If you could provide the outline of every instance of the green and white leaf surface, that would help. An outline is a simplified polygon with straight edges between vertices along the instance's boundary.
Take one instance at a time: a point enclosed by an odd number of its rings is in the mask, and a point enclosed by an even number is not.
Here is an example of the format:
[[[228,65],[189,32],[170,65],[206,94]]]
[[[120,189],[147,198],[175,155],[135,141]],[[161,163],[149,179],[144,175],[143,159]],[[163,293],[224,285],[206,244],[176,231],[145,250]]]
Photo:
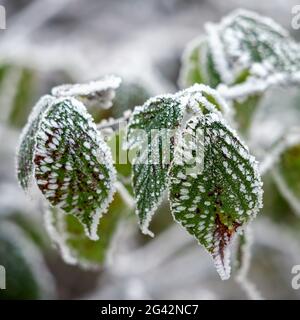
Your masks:
[[[160,203],[169,184],[169,169],[172,162],[177,136],[181,133],[178,131],[191,115],[212,112],[222,111],[227,118],[231,116],[230,110],[226,104],[216,91],[204,85],[197,85],[182,91],[176,94],[159,96],[149,99],[142,107],[137,107],[133,113],[129,123],[128,136],[128,145],[129,149],[137,148],[137,153],[133,160],[133,168],[132,181],[135,194],[137,209],[137,213],[142,232],[146,234],[153,235],[148,228],[152,216]]]
[[[30,115],[27,123],[22,132],[18,149],[17,156],[17,172],[18,180],[21,186],[25,190],[27,190],[32,182],[31,180],[33,176],[34,169],[34,165],[33,161],[34,151],[36,143],[36,134],[38,130],[44,111],[48,108],[55,99],[49,95],[46,95],[41,98],[34,107]]]
[[[186,142],[180,143],[171,172],[170,200],[173,214],[175,219],[206,248],[213,258],[217,269],[222,279],[226,279],[230,276],[229,253],[228,246],[235,232],[242,229],[246,223],[255,217],[262,205],[262,185],[258,171],[256,162],[247,149],[237,136],[235,132],[231,130],[217,113],[212,113],[204,116],[194,116],[187,124],[185,130],[192,135],[199,129],[203,132],[203,156],[204,162],[202,171],[190,174],[186,171],[190,165],[176,163],[176,157],[190,148]]]
[[[187,49],[183,61],[183,69],[181,79],[181,83],[185,85],[190,85],[200,80],[215,87],[221,83],[223,84],[218,88],[223,96],[230,99],[237,99],[265,91],[269,87],[275,85],[289,85],[300,82],[300,63],[299,44],[293,40],[287,31],[271,19],[259,15],[253,12],[244,10],[237,10],[223,19],[217,24],[208,23],[206,26],[207,34],[201,41],[192,43]],[[214,82],[210,79],[218,79]],[[193,74],[194,80],[191,79]]]
[[[111,154],[108,147],[97,130],[95,124],[82,103],[73,98],[60,98],[48,108],[42,118],[36,138],[36,146],[34,157],[35,176],[38,186],[51,205],[59,207],[66,212],[74,215],[84,226],[87,234],[91,239],[98,240],[97,227],[99,220],[113,198],[115,177],[115,171],[113,167]]]
[[[183,108],[179,101],[175,99],[170,95],[153,98],[149,100],[141,107],[137,107],[133,113],[129,124],[128,135],[128,144],[130,148],[138,147],[139,154],[133,159],[132,174],[132,180],[140,226],[143,233],[153,235],[148,228],[152,215],[160,203],[168,185],[168,170],[173,157],[174,145],[174,134],[173,130],[179,127],[183,117]]]

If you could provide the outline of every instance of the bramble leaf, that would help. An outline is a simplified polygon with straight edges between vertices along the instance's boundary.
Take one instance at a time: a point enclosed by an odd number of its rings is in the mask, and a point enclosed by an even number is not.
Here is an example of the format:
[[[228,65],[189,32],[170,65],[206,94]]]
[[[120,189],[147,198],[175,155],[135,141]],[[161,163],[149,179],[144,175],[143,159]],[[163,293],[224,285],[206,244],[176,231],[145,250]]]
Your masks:
[[[171,177],[170,194],[171,208],[175,219],[206,248],[213,258],[217,269],[222,279],[226,279],[230,276],[229,253],[229,244],[235,232],[243,228],[246,222],[250,221],[255,216],[262,205],[262,183],[257,168],[257,163],[237,136],[235,132],[228,127],[219,114],[211,113],[204,116],[195,116],[188,121],[185,132],[194,139],[190,140],[182,139],[178,144],[170,173]],[[194,148],[202,150],[202,156],[203,162],[201,166],[196,166],[194,162],[181,161],[186,154],[192,155],[186,159],[196,154],[196,163],[201,158]],[[203,138],[199,140],[199,133]]]
[[[112,162],[111,152],[98,131],[95,124],[82,103],[73,98],[62,98],[56,100],[45,112],[40,124],[36,139],[36,147],[34,155],[35,171],[35,176],[38,186],[51,205],[59,207],[66,212],[74,215],[83,224],[87,236],[94,240],[98,240],[97,227],[99,220],[112,200],[114,192],[115,172]]]
[[[134,159],[132,169],[133,169],[132,182],[135,195],[140,227],[143,233],[152,235],[148,228],[152,215],[161,201],[168,184],[168,169],[173,157],[174,143],[174,134],[173,130],[179,127],[183,116],[183,111],[180,102],[171,96],[161,96],[149,100],[141,107],[137,107],[133,113],[128,129],[128,145],[130,149],[137,147],[139,153]]]
[[[237,99],[262,92],[272,85],[291,85],[300,81],[300,63],[299,44],[293,40],[287,31],[271,19],[259,15],[253,12],[245,10],[236,10],[231,14],[224,18],[217,24],[206,24],[207,36],[200,42],[195,40],[190,44],[186,50],[183,60],[181,83],[185,85],[190,85],[198,81],[200,75],[203,82],[215,87],[220,84],[220,91],[227,99]],[[213,79],[220,79],[214,83],[208,80],[214,75]],[[213,60],[207,59],[210,53]],[[209,64],[213,67],[208,68]]]

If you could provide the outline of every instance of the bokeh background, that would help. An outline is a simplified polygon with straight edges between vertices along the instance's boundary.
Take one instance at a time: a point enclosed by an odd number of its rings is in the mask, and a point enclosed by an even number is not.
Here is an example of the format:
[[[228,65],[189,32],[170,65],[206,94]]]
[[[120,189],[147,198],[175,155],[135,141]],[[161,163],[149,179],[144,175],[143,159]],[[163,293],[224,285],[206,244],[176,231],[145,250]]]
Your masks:
[[[0,3],[5,6],[7,14],[7,30],[0,30],[0,264],[7,266],[7,290],[0,290],[0,298],[65,299],[234,299],[249,298],[244,288],[233,277],[227,281],[221,281],[209,257],[200,246],[179,227],[171,218],[167,203],[163,204],[154,218],[153,229],[157,236],[153,239],[140,235],[135,217],[123,221],[113,242],[109,258],[98,271],[89,271],[64,263],[58,252],[51,244],[43,223],[41,202],[28,199],[18,185],[15,176],[15,152],[20,132],[33,105],[40,96],[49,92],[54,85],[71,82],[81,82],[113,73],[122,76],[125,82],[135,84],[135,91],[125,103],[127,108],[143,102],[147,96],[176,91],[181,55],[187,43],[202,33],[204,24],[208,21],[219,21],[221,17],[236,8],[247,8],[272,17],[289,30],[292,18],[291,9],[298,1],[289,1],[189,0],[38,0],[32,1],[18,0],[7,0]],[[257,295],[269,299],[299,299],[300,292],[291,288],[291,266],[300,263],[300,220],[272,184],[272,179],[265,178],[265,206],[252,226],[253,236],[252,256],[249,278],[257,290]],[[279,102],[282,94],[271,93],[265,104],[264,112],[256,115],[252,130],[252,139],[267,143],[279,132],[284,130],[277,118],[267,116],[283,110]],[[295,114],[285,114],[287,121],[298,123],[300,119],[300,106]],[[300,104],[298,90],[288,95],[294,104]],[[300,39],[300,31],[290,30],[294,37]],[[274,120],[278,131],[270,131],[274,126]],[[117,116],[121,111],[116,107],[114,111]]]

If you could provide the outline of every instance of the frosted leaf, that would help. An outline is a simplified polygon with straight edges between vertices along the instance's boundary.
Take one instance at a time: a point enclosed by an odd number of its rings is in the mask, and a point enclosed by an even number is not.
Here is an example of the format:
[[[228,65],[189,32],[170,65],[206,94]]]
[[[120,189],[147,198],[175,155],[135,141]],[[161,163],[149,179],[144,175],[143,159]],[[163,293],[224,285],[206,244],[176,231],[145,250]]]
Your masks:
[[[39,127],[40,122],[45,111],[51,104],[55,99],[47,94],[41,98],[34,107],[29,117],[28,121],[21,134],[19,146],[17,150],[17,172],[18,180],[21,186],[24,190],[28,189],[30,185],[30,181],[32,178],[34,169],[33,156],[36,140],[36,133]]]
[[[112,76],[108,76],[96,81],[92,81],[88,83],[78,84],[68,84],[57,86],[52,89],[52,95],[56,97],[74,97],[81,101],[88,107],[97,106],[104,109],[109,109],[112,105],[112,101],[115,96],[115,90],[119,87],[121,83],[121,79],[118,77]]]
[[[99,220],[112,200],[114,192],[115,171],[112,165],[112,158],[110,150],[97,130],[95,124],[82,103],[73,98],[59,98],[45,112],[40,124],[36,139],[36,146],[34,155],[35,171],[35,176],[38,186],[51,205],[56,206],[73,215],[84,225],[86,233],[92,240],[98,240],[97,227]]]
[[[232,99],[238,99],[263,92],[271,86],[299,83],[300,77],[300,45],[292,39],[287,31],[271,19],[259,15],[253,12],[244,10],[237,10],[224,18],[217,24],[207,23],[206,27],[207,35],[200,40],[195,40],[188,46],[183,57],[183,65],[180,80],[181,85],[187,86],[199,81],[214,87],[219,85],[218,89],[225,98]]]
[[[176,161],[182,150],[189,150],[191,146],[183,140],[183,145],[180,144],[175,153],[174,162],[170,171],[171,178],[170,187],[170,194],[171,208],[175,219],[206,248],[213,258],[217,269],[222,279],[228,279],[230,275],[229,252],[229,245],[235,232],[244,228],[245,223],[255,217],[262,205],[262,183],[257,168],[257,163],[244,145],[239,139],[234,131],[229,128],[218,113],[211,113],[204,116],[195,116],[188,121],[185,131],[192,134],[200,130],[203,135],[203,163],[202,170],[189,172],[194,163],[180,163]]]
[[[227,93],[224,87],[224,95],[243,96],[263,91],[272,85],[299,82],[300,59],[299,46],[282,27],[270,19],[249,11],[243,10],[238,10],[226,17],[217,25],[209,24],[207,26],[208,39],[215,65],[222,80],[228,87],[232,87]]]
[[[300,215],[300,132],[292,134],[288,134],[286,138],[277,148],[277,152],[278,159],[273,169],[272,173],[276,183],[280,191],[296,213]]]
[[[164,192],[168,185],[168,169],[173,157],[174,143],[174,132],[167,132],[180,126],[183,115],[183,111],[180,102],[174,98],[174,96],[168,96],[161,96],[150,99],[141,107],[137,107],[133,113],[128,128],[128,145],[130,149],[137,147],[139,154],[133,159],[132,176],[132,182],[136,200],[136,213],[139,218],[139,222],[142,232],[146,234],[152,235],[148,228],[151,218],[162,199]],[[138,130],[142,130],[143,136]]]
[[[45,222],[47,230],[53,242],[59,249],[63,259],[66,263],[80,266],[87,269],[99,269],[104,263],[107,257],[109,250],[111,244],[118,225],[122,217],[126,217],[129,211],[128,207],[117,192],[113,201],[109,207],[108,211],[101,220],[97,232],[100,240],[94,241],[89,239],[85,234],[83,227],[74,216],[66,214],[58,208],[49,208],[45,213]]]

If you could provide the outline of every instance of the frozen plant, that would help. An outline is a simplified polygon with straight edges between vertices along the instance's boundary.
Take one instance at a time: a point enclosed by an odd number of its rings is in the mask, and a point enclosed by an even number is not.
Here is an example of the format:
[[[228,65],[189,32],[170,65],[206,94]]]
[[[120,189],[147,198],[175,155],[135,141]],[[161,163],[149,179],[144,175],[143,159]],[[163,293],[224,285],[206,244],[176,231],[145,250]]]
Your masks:
[[[181,87],[189,87],[173,94],[160,95],[149,99],[141,106],[136,106],[132,114],[125,113],[121,119],[126,121],[126,126],[120,131],[115,130],[120,119],[110,120],[96,125],[96,118],[91,116],[89,111],[97,109],[105,110],[111,107],[121,81],[118,77],[111,76],[86,84],[64,85],[53,89],[50,95],[42,97],[33,109],[21,136],[17,159],[17,173],[20,184],[25,190],[36,184],[46,200],[45,219],[48,233],[60,250],[66,262],[89,268],[95,268],[104,261],[109,243],[120,219],[135,210],[142,233],[154,236],[149,228],[152,217],[167,193],[173,218],[206,249],[211,256],[222,279],[230,278],[230,247],[235,234],[240,234],[240,248],[245,247],[245,228],[261,209],[263,192],[260,174],[274,169],[276,180],[294,201],[297,208],[300,196],[299,173],[299,139],[289,137],[280,141],[273,158],[265,163],[262,173],[254,157],[240,137],[240,133],[246,138],[249,124],[241,121],[247,112],[247,120],[266,90],[274,85],[292,85],[300,79],[297,69],[299,47],[282,28],[269,19],[244,11],[239,11],[226,18],[218,25],[207,25],[207,35],[189,45],[184,55],[180,81]],[[112,140],[125,147],[132,160],[130,165],[113,162]],[[132,179],[131,187],[125,182],[130,168]],[[107,140],[102,130],[111,130]],[[242,259],[245,254],[235,256]],[[236,131],[238,126],[242,133]]]

